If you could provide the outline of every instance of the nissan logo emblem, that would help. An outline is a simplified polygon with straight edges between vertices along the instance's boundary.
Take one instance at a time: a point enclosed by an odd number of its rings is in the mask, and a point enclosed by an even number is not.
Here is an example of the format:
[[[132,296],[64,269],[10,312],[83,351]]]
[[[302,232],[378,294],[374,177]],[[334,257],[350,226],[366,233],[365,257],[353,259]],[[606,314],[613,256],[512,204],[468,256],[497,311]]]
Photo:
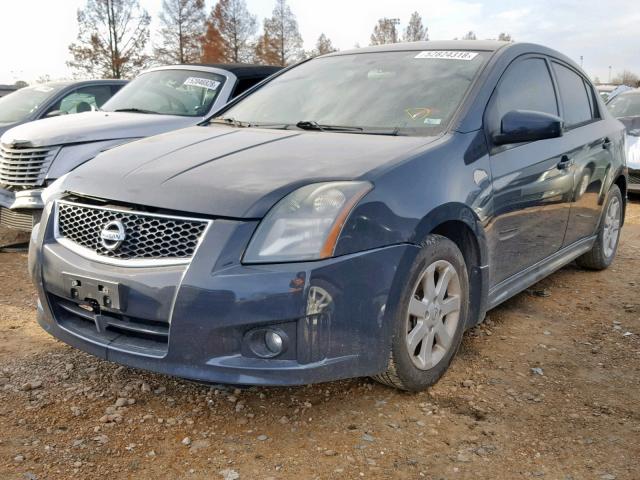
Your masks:
[[[120,220],[114,220],[107,223],[102,229],[100,233],[100,239],[101,243],[107,250],[112,251],[116,250],[122,243],[126,237],[125,227]]]

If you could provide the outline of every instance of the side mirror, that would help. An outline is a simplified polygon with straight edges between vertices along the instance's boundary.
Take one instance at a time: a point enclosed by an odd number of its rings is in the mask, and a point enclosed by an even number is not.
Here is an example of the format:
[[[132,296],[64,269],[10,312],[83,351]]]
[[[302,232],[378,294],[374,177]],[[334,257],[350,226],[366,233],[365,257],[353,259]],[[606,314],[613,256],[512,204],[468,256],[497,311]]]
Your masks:
[[[496,145],[500,145],[535,141],[545,139],[561,137],[563,133],[563,121],[560,117],[550,114],[541,112],[525,110],[515,110],[507,113],[502,117],[500,133],[493,135],[493,141]]]
[[[59,116],[66,114],[67,113],[61,110],[53,110],[49,112],[43,117],[48,118]]]

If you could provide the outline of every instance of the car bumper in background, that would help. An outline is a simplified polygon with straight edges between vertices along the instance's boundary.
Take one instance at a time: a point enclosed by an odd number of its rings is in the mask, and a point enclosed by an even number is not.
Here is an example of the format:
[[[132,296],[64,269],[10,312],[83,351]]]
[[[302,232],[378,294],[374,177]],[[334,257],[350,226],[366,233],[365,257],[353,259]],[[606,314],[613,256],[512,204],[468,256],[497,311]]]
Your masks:
[[[45,330],[62,341],[102,358],[130,366],[206,382],[271,385],[303,384],[378,373],[386,368],[389,355],[390,319],[395,307],[393,300],[400,265],[408,264],[418,250],[412,245],[398,245],[316,262],[243,266],[238,261],[256,223],[215,220],[190,264],[150,268],[126,268],[98,263],[80,256],[52,240],[48,232],[33,232],[29,266],[39,294],[38,321]],[[99,320],[91,317],[70,302],[69,277],[97,280],[117,286],[123,314],[105,311]],[[278,332],[284,340],[284,352],[273,358],[260,358],[253,347],[254,333],[265,329]],[[46,237],[42,247],[38,236]]]
[[[40,213],[43,207],[41,196],[42,189],[20,191],[16,192],[0,188],[0,226],[25,231],[30,231],[35,223],[39,222]]]
[[[636,169],[628,168],[628,191],[638,193],[640,193],[640,169]]]

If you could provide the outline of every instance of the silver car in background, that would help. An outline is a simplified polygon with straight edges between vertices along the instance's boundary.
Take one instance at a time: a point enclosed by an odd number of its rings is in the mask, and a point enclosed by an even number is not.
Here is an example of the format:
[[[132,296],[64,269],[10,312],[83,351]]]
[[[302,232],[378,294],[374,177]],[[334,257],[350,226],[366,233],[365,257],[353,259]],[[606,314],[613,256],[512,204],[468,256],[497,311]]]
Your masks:
[[[638,89],[630,89],[618,95],[608,102],[607,106],[613,116],[619,120],[625,125],[626,133],[626,149],[627,163],[629,175],[628,191],[634,193],[640,193],[640,88]]]
[[[257,84],[281,68],[253,65],[178,65],[152,68],[139,75],[103,105],[100,111],[91,111],[75,115],[44,119],[10,129],[0,137],[0,225],[19,230],[29,231],[38,219],[43,205],[41,194],[43,189],[58,178],[110,148],[142,138],[196,125],[214,113],[230,100]]]
[[[0,98],[0,136],[8,130],[21,124],[45,118],[97,110],[126,84],[126,80],[114,80],[60,81],[44,83],[19,89]]]

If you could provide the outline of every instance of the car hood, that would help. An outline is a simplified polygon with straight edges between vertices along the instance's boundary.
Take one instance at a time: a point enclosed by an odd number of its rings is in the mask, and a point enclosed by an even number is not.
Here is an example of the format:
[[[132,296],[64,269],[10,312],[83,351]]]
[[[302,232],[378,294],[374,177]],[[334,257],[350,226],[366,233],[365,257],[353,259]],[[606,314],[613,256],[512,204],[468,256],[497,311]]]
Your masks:
[[[640,131],[640,116],[630,116],[626,117],[622,117],[618,118],[618,119],[625,127],[628,134],[633,132]]]
[[[39,120],[23,124],[9,130],[0,137],[0,143],[8,145],[19,144],[25,146],[37,147],[118,139],[145,137],[197,124],[202,118],[187,117],[168,115],[147,114],[123,112],[86,112]]]
[[[228,127],[222,126],[196,126],[141,140],[108,150],[69,174],[61,188],[80,194],[179,211],[234,218],[261,218],[274,203],[296,188],[313,182],[362,178],[368,172],[402,160],[416,150],[433,141],[437,137],[409,137]]]
[[[0,137],[7,131],[12,128],[19,124],[17,123],[0,123]]]

